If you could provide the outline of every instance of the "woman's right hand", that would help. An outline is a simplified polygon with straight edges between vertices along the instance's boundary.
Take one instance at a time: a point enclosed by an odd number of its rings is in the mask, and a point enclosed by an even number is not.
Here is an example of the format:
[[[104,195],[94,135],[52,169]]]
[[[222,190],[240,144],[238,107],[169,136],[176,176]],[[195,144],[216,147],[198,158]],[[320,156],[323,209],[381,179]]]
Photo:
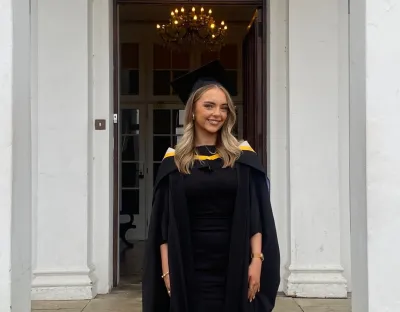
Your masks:
[[[169,296],[171,296],[171,290],[170,279],[169,274],[165,276],[164,279],[164,283],[167,290]]]

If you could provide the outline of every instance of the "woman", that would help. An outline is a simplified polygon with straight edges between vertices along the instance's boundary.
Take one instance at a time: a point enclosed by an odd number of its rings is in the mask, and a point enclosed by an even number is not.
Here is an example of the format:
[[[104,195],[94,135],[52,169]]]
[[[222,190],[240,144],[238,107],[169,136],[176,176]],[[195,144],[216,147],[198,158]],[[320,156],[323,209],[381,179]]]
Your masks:
[[[154,188],[153,207],[146,250],[143,281],[143,312],[269,312],[273,309],[280,280],[279,271],[279,250],[266,177],[257,155],[246,142],[240,144],[231,133],[236,118],[234,106],[225,85],[225,73],[219,62],[215,61],[174,81],[172,86],[186,105],[184,134],[175,149],[169,148],[158,172]]]

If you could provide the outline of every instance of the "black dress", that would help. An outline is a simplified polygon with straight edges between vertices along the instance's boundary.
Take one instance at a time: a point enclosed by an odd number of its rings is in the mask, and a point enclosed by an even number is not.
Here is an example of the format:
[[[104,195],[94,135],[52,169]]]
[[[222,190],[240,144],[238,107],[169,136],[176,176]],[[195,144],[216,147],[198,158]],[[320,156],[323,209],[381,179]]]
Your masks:
[[[219,312],[223,311],[225,300],[227,271],[229,260],[229,252],[231,237],[231,227],[238,185],[236,168],[222,168],[222,159],[215,160],[196,160],[190,174],[184,176],[184,188],[190,223],[194,271],[194,287],[191,296],[193,300],[192,304],[193,312]],[[204,156],[211,156],[215,154],[215,146],[202,146],[197,149],[198,154]],[[253,215],[253,232],[261,231],[259,220],[259,215]],[[167,233],[168,219],[164,213],[162,233]]]
[[[222,161],[211,146],[198,147],[199,156],[189,174],[181,174],[175,165],[175,150],[168,149],[160,166],[154,187],[154,195],[144,262],[142,286],[143,312],[271,312],[274,306],[280,279],[280,255],[275,226],[269,194],[268,181],[257,154],[248,144],[241,144],[240,148],[242,152],[233,168],[222,168]],[[261,232],[262,236],[262,251],[266,257],[262,267],[260,281],[260,291],[252,302],[247,299],[248,285],[248,270],[251,259],[251,236]],[[168,256],[171,287],[171,296],[168,295],[162,276],[163,272],[161,263],[160,244],[168,243]]]

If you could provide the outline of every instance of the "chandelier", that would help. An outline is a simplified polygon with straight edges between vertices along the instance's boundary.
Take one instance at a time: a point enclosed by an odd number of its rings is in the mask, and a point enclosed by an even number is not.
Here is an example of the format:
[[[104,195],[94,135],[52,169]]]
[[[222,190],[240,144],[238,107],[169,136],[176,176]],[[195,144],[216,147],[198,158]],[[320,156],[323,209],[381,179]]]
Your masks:
[[[164,25],[157,24],[157,31],[166,46],[171,49],[180,50],[187,50],[195,48],[202,50],[219,51],[224,44],[224,40],[227,32],[227,26],[223,20],[218,26],[211,15],[213,11],[210,9],[207,14],[202,6],[198,11],[194,6],[191,10],[187,11],[182,7],[180,10],[176,9],[171,12],[169,23]]]

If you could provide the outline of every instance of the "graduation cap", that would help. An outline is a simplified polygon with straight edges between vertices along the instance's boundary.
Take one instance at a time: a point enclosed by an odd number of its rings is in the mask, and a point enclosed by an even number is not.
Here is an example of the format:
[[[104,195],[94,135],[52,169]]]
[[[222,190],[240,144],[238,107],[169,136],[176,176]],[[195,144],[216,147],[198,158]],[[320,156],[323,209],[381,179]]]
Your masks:
[[[219,60],[215,60],[193,71],[179,77],[171,82],[172,87],[182,101],[185,105],[191,94],[200,88],[212,84],[217,84],[222,86],[230,92],[231,87],[228,82],[226,72]]]

